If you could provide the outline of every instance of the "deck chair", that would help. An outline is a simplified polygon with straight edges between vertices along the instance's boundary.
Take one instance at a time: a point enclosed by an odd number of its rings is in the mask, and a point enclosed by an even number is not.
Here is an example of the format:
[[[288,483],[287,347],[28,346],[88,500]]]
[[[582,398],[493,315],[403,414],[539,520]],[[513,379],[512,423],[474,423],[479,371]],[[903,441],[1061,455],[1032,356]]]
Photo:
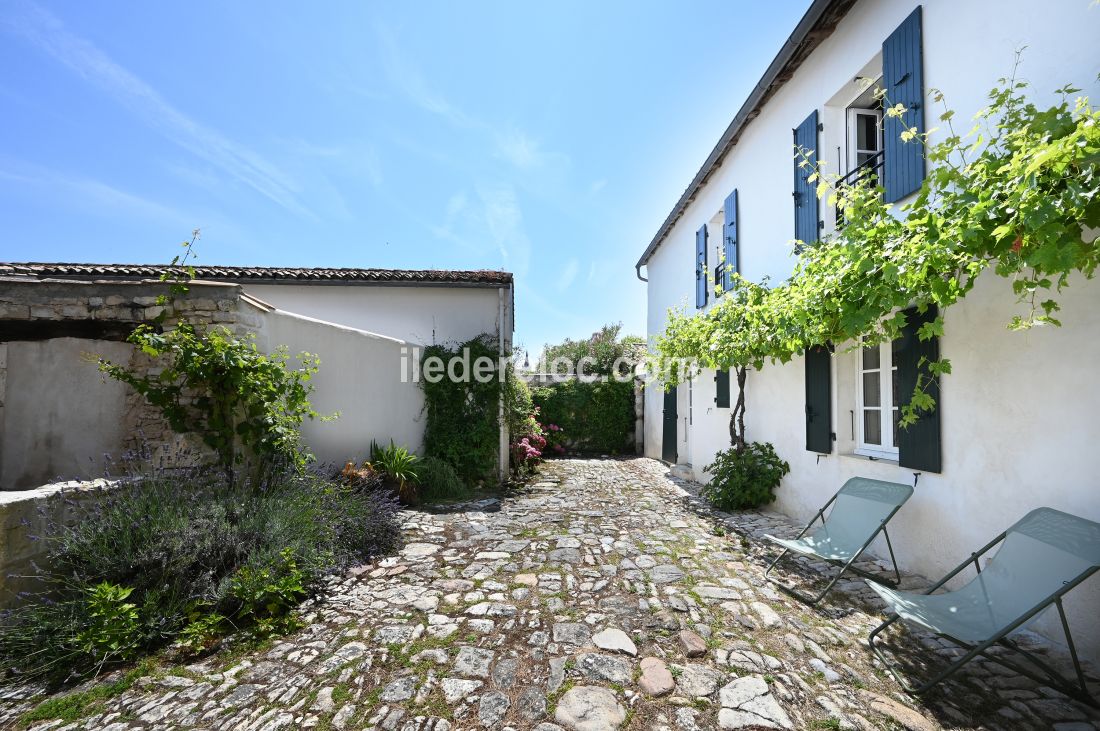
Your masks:
[[[974,554],[922,594],[906,593],[868,582],[897,614],[872,631],[868,639],[870,647],[908,693],[921,694],[953,674],[978,654],[1092,706],[1100,705],[1089,693],[1062,605],[1062,597],[1100,569],[1100,524],[1046,507],[1034,510]],[[967,650],[965,655],[916,688],[904,681],[874,640],[885,628],[900,619],[925,628]],[[1076,685],[1007,637],[1024,627],[1052,604],[1057,607],[1077,678]],[[962,588],[937,595],[933,593],[972,563],[978,574]],[[1008,648],[1031,661],[1044,675],[986,651],[994,645]],[[1002,544],[983,569],[978,559],[997,544]]]
[[[852,565],[881,531],[885,535],[898,583],[900,578],[886,526],[889,521],[913,493],[913,486],[859,477],[855,477],[848,480],[793,540],[782,539],[769,535],[764,536],[784,549],[765,571],[765,578],[805,603],[813,605],[820,601],[833,587],[845,572],[850,571],[871,579],[878,579]],[[811,598],[771,577],[772,570],[790,551],[817,558],[841,567],[840,571],[819,594]],[[809,532],[819,519],[821,526]],[[831,505],[833,509],[825,516]]]

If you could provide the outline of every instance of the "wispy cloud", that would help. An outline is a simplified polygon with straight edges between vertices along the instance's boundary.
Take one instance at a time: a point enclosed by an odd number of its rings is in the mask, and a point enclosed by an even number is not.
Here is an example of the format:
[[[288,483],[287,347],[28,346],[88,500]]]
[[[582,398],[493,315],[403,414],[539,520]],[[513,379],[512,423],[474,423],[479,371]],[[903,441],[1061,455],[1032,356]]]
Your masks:
[[[377,25],[376,32],[380,49],[383,68],[390,82],[407,98],[422,109],[445,118],[457,125],[467,127],[480,125],[451,103],[440,93],[431,87],[418,68],[402,55],[393,31],[385,25]]]
[[[96,179],[60,172],[37,166],[15,164],[9,161],[0,161],[0,180],[15,183],[23,187],[39,187],[49,189],[55,198],[104,215],[115,216],[123,214],[164,221],[184,229],[192,228],[197,224],[177,209],[120,189]]]
[[[579,265],[576,258],[571,258],[561,272],[557,280],[556,285],[558,291],[563,291],[569,288],[575,280],[578,273]]]
[[[600,179],[593,181],[590,185],[589,190],[590,194],[594,195],[598,193],[603,190],[606,186],[608,181],[605,179]]]
[[[18,11],[4,16],[2,24],[23,37],[88,82],[100,88],[171,141],[192,153],[291,212],[312,217],[311,213],[299,202],[297,185],[261,155],[202,124],[175,108],[154,89],[132,73],[114,61],[90,42],[68,31],[56,16],[31,2],[16,4]]]
[[[510,130],[497,136],[496,143],[496,156],[522,169],[527,169],[539,166],[543,163],[545,156],[538,141],[517,130]]]
[[[479,186],[477,192],[484,209],[484,217],[490,238],[500,254],[503,267],[519,276],[525,275],[528,271],[531,249],[530,241],[524,230],[522,212],[514,189],[509,183],[492,186]]]

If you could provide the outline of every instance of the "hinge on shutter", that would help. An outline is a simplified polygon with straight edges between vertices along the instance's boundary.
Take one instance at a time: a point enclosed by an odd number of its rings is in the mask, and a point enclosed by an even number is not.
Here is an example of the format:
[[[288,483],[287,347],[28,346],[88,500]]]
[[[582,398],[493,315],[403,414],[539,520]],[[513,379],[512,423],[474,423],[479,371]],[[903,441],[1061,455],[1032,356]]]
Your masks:
[[[824,227],[824,222],[823,220],[819,220],[818,223],[818,227],[819,229],[823,229]]]
[[[824,130],[824,124],[819,122],[817,126],[817,130],[820,132]]]
[[[798,129],[793,127],[792,131],[792,135],[797,141],[798,133]]]

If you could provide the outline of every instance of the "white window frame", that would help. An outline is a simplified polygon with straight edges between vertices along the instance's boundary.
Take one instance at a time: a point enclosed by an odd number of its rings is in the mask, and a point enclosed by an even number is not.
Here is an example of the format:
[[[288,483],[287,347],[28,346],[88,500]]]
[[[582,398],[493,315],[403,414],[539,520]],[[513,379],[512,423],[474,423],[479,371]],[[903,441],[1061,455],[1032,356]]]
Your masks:
[[[899,455],[898,445],[894,444],[893,423],[893,414],[900,406],[893,401],[893,377],[897,367],[893,360],[892,341],[886,341],[874,347],[879,348],[879,369],[864,369],[864,347],[861,340],[861,347],[855,351],[856,365],[855,369],[856,391],[856,443],[855,454],[882,459],[897,460]],[[865,441],[864,399],[863,374],[876,371],[880,374],[879,381],[879,406],[866,408],[879,408],[881,444],[870,444]]]
[[[874,154],[882,151],[884,145],[882,120],[883,116],[881,110],[856,107],[851,107],[846,110],[847,117],[846,121],[847,133],[848,171],[854,170],[858,165],[858,157],[860,153]],[[873,116],[876,120],[876,128],[878,132],[876,139],[877,147],[873,149],[865,148],[858,148],[858,127],[857,120],[858,116]]]

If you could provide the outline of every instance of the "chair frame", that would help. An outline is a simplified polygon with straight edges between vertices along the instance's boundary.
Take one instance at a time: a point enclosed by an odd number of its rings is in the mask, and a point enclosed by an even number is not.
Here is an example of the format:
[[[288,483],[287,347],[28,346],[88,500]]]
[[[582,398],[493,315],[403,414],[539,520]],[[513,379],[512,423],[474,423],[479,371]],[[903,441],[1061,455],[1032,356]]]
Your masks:
[[[1062,597],[1097,571],[1100,567],[1095,566],[1084,571],[1073,580],[1065,583],[1059,590],[1049,595],[1017,619],[981,643],[972,644],[920,625],[925,629],[967,650],[966,654],[943,669],[926,682],[915,686],[903,679],[893,663],[875,642],[875,638],[889,626],[903,617],[896,613],[872,631],[867,639],[869,647],[907,694],[915,695],[923,694],[957,672],[978,654],[1039,683],[1055,689],[1074,699],[1100,709],[1100,703],[1089,692],[1062,604]],[[1052,604],[1057,608],[1077,679],[1076,685],[1046,663],[1008,638],[1009,634],[1026,623]],[[1007,537],[1009,531],[1005,531],[961,563],[938,582],[922,593],[930,595],[971,564],[981,574],[980,557]],[[987,650],[995,645],[1006,648],[1022,655],[1043,671],[1043,675],[1004,658],[988,654]]]
[[[833,565],[841,567],[839,572],[820,593],[813,597],[808,596],[774,578],[770,574],[776,566],[792,549],[786,548],[773,560],[766,570],[764,575],[767,580],[804,603],[813,606],[822,600],[846,572],[850,571],[865,578],[877,581],[896,588],[901,579],[886,525],[904,504],[897,505],[881,522],[879,526],[861,546],[857,552],[846,562],[821,556],[816,554],[799,554],[813,557]],[[862,570],[853,565],[874,540],[880,532],[885,536],[896,579],[895,581],[886,580]],[[825,525],[825,513],[838,497],[841,491],[837,491],[793,540],[799,540],[819,519]]]

